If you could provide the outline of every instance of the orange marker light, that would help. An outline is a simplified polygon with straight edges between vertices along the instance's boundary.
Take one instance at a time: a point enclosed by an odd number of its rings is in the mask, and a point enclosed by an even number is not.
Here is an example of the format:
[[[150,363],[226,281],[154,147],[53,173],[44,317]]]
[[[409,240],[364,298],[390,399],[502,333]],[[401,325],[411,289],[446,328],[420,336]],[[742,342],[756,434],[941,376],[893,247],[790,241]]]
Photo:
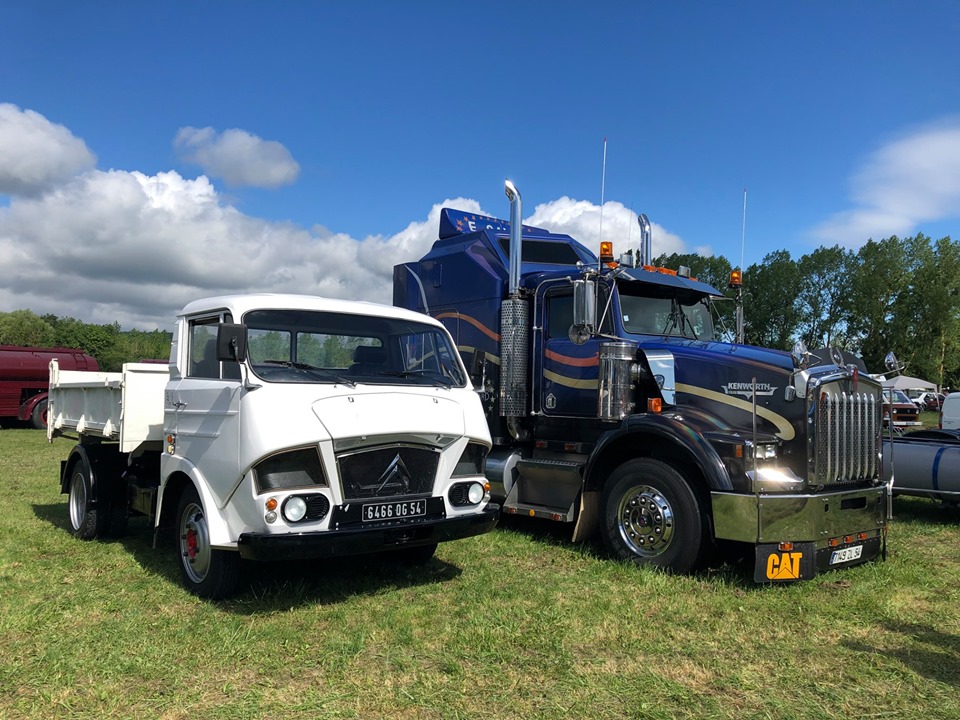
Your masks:
[[[647,401],[647,411],[653,413],[660,413],[662,410],[662,400],[659,398],[649,398]]]
[[[277,509],[278,503],[275,498],[269,498],[266,502],[265,506],[268,511],[273,511]]]
[[[614,261],[613,252],[613,243],[610,241],[602,241],[600,244],[600,255],[599,259],[601,263],[609,263]]]

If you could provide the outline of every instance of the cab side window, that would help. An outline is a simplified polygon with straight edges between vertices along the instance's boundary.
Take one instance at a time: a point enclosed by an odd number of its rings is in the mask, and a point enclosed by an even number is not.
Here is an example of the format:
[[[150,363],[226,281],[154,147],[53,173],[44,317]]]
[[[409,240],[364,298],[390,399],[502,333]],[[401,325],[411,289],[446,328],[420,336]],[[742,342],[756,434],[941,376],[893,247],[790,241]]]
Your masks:
[[[547,337],[552,339],[557,338],[567,338],[570,326],[573,321],[573,297],[570,293],[565,295],[554,295],[548,298],[547,317]]]
[[[225,362],[221,364],[217,357],[217,337],[218,327],[221,322],[231,322],[229,314],[191,320],[189,331],[189,359],[187,377],[217,379],[240,379],[240,371],[238,363],[232,362]]]

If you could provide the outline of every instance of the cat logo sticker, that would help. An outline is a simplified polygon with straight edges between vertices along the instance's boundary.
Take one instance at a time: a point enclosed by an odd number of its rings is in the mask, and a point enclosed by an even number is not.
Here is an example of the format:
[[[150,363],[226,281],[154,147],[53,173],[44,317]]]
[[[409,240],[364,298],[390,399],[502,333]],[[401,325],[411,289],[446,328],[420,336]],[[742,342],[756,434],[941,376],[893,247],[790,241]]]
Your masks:
[[[816,549],[813,543],[792,543],[781,550],[779,544],[757,545],[756,550],[755,580],[759,582],[778,583],[809,579],[813,577],[816,573],[815,563]]]
[[[800,561],[802,557],[802,553],[796,552],[788,553],[773,553],[769,555],[767,559],[766,576],[768,580],[774,581],[797,580],[800,576]]]

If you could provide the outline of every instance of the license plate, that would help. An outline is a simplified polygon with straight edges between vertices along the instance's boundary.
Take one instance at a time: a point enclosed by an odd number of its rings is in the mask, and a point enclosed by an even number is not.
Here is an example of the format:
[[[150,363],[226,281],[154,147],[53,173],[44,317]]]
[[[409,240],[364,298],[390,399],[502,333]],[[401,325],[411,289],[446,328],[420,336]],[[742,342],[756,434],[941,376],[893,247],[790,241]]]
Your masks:
[[[361,516],[364,522],[407,518],[411,517],[422,516],[426,515],[426,499],[392,502],[386,503],[363,504]]]
[[[857,546],[849,547],[833,551],[830,560],[830,565],[842,563],[858,559],[862,556],[863,546],[858,544]]]

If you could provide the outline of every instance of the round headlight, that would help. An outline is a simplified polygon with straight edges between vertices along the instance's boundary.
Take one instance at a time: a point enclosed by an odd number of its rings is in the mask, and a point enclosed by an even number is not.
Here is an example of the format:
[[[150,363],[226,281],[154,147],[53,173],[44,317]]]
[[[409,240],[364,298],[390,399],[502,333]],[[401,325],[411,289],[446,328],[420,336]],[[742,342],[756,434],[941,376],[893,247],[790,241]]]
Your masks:
[[[289,522],[293,523],[298,522],[304,518],[306,514],[307,508],[306,502],[300,496],[291,496],[284,502],[282,510],[284,518]]]
[[[481,502],[485,494],[483,486],[478,483],[472,483],[468,490],[468,499],[471,504],[477,504]]]

